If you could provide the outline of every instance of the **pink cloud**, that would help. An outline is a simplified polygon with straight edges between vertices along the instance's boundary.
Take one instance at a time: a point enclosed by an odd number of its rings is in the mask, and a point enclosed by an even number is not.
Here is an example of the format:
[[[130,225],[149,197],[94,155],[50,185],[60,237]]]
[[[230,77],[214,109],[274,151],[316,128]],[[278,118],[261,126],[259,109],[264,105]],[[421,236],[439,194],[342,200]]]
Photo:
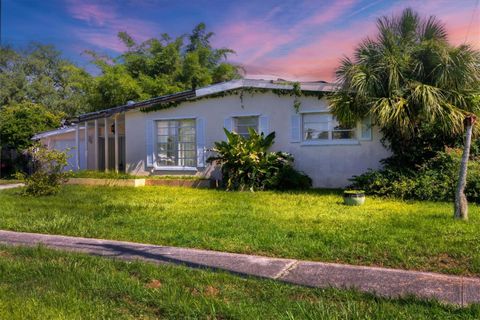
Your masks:
[[[356,0],[346,0],[334,2],[328,5],[327,8],[321,10],[317,13],[298,24],[294,29],[298,30],[308,25],[312,25],[316,26],[325,24],[334,21],[343,15],[356,4]]]
[[[283,78],[301,80],[318,80],[335,81],[335,69],[339,66],[340,60],[343,56],[351,56],[356,46],[365,38],[376,34],[375,19],[370,20],[363,20],[353,24],[349,27],[344,29],[337,29],[321,34],[316,35],[310,42],[303,46],[294,49],[278,57],[272,57],[264,56],[246,65],[247,76],[257,75],[258,78],[268,74],[272,74]],[[467,42],[480,49],[480,26],[479,12],[474,13],[467,8],[459,10],[433,2],[428,2],[413,8],[426,16],[433,14],[446,24],[450,42],[455,45],[463,44],[468,33]],[[375,16],[381,16],[386,14],[397,13],[410,4],[406,2],[388,9],[388,12],[375,13]]]
[[[329,4],[317,12],[301,20],[288,29],[282,28],[278,21],[270,19],[281,10],[279,6],[275,7],[267,14],[265,18],[253,20],[251,18],[245,19],[236,19],[221,28],[216,37],[222,40],[222,45],[233,48],[238,53],[238,59],[247,65],[257,64],[264,58],[278,50],[283,46],[288,45],[299,39],[304,35],[310,35],[316,32],[322,27],[344,15],[350,9],[355,5],[358,0],[345,0]]]
[[[154,23],[143,20],[126,17],[122,17],[117,11],[114,3],[105,2],[93,3],[87,1],[73,0],[67,1],[67,9],[74,18],[84,21],[88,24],[88,27],[78,27],[71,31],[87,43],[96,47],[109,49],[118,52],[125,50],[125,47],[117,37],[118,32],[122,31],[126,31],[137,40],[143,41],[157,34],[158,26]]]
[[[110,10],[109,10],[108,6],[103,5],[103,7],[99,4],[94,3],[90,3],[83,1],[71,0],[67,2],[68,4],[68,9],[74,18],[85,21],[91,24],[102,26],[107,22],[108,22],[115,18],[115,14]]]

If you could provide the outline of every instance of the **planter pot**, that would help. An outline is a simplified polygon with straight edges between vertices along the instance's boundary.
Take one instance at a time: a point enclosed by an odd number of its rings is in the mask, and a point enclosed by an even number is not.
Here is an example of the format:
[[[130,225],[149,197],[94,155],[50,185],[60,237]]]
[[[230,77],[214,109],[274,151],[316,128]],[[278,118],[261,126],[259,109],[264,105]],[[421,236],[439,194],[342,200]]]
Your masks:
[[[350,192],[345,192],[343,196],[344,202],[345,205],[356,206],[363,205],[365,201],[365,196],[364,192],[356,192],[348,191]]]

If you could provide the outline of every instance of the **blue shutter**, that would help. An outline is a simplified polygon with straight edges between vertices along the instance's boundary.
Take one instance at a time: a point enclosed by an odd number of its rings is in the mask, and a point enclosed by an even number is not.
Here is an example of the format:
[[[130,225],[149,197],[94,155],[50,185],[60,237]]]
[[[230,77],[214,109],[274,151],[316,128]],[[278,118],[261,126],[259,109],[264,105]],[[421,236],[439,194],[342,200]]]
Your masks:
[[[363,119],[362,120],[360,126],[361,126],[360,135],[360,140],[371,140],[372,138],[372,125],[371,116],[367,116]]]
[[[154,121],[146,119],[146,124],[146,166],[149,167],[153,167],[154,161]]]
[[[295,114],[291,116],[291,142],[301,142],[301,115],[299,114]]]
[[[224,128],[228,130],[228,131],[232,131],[233,127],[233,118],[229,117],[227,118],[225,118],[224,123]]]
[[[265,116],[260,116],[259,119],[259,132],[262,133],[263,131],[264,135],[268,135],[269,133],[269,127],[268,118]]]
[[[197,167],[205,167],[205,120],[202,118],[197,118],[196,121],[196,133],[197,163]]]

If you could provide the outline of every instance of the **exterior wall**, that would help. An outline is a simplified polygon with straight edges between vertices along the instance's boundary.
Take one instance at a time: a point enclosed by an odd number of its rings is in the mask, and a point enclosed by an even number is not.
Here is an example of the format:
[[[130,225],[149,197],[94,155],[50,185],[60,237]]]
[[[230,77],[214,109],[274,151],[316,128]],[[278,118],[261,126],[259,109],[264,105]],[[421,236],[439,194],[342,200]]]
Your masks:
[[[219,178],[218,171],[211,167],[200,168],[196,171],[156,171],[152,168],[146,166],[146,121],[174,118],[203,118],[204,124],[206,149],[211,148],[214,142],[225,139],[223,129],[226,118],[251,115],[266,116],[268,120],[268,130],[277,132],[273,149],[292,153],[295,159],[295,167],[309,175],[314,180],[314,187],[342,187],[348,184],[348,179],[355,175],[361,174],[369,168],[376,168],[380,166],[379,160],[387,157],[390,153],[381,145],[379,132],[374,128],[371,140],[348,145],[313,145],[305,143],[292,141],[292,118],[296,113],[293,107],[293,97],[287,96],[279,96],[273,93],[243,93],[243,103],[238,95],[228,95],[224,97],[202,99],[195,101],[185,102],[175,108],[146,113],[137,110],[129,111],[125,115],[126,155],[126,171],[138,175],[165,174],[194,174]],[[325,99],[320,100],[315,97],[302,97],[300,112],[328,111],[328,106]]]
[[[68,164],[65,170],[77,170],[75,155],[75,149],[74,149],[76,145],[75,140],[75,132],[68,132],[41,139],[40,142],[45,145],[49,148],[56,149],[60,151],[66,151],[67,149],[71,149],[67,153],[69,157],[68,160]],[[85,166],[85,162],[82,158],[82,154],[84,154],[84,147],[81,143],[80,154],[80,168],[83,168]]]

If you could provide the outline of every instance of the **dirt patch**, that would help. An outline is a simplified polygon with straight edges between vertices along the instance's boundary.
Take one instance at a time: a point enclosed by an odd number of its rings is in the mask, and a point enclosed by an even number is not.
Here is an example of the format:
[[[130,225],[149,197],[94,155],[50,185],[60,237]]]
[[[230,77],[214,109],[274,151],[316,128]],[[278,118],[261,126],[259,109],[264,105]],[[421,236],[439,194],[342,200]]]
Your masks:
[[[158,280],[156,279],[152,279],[149,283],[145,285],[148,288],[153,289],[157,289],[162,287],[162,283]]]

